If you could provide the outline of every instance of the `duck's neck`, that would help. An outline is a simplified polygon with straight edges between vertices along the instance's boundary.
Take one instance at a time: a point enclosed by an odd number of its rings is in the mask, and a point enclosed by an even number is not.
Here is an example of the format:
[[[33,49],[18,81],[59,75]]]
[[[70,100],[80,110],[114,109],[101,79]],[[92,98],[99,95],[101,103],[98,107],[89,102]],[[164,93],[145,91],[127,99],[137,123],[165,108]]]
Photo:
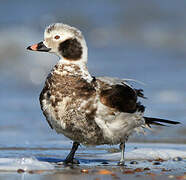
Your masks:
[[[86,80],[87,82],[91,82],[93,79],[89,72],[88,71],[86,63],[87,62],[81,59],[78,61],[72,61],[66,60],[62,58],[62,59],[59,60],[59,61],[54,68],[54,69],[53,73],[54,72],[63,76],[77,76],[79,79],[79,77]]]

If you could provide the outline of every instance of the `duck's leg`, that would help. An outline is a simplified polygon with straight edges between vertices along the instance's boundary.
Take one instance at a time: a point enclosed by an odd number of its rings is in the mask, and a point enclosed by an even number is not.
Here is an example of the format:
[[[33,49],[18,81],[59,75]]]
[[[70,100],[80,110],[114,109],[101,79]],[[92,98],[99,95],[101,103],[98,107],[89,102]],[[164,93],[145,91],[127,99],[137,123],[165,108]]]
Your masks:
[[[119,162],[118,163],[119,166],[124,166],[125,164],[124,158],[125,148],[125,142],[124,142],[120,144],[121,154],[121,158]]]
[[[78,146],[81,144],[77,142],[73,142],[73,145],[70,152],[67,156],[65,160],[64,159],[64,164],[70,164],[68,163],[73,164],[79,164],[79,161],[75,159],[74,158],[75,153],[78,148]]]

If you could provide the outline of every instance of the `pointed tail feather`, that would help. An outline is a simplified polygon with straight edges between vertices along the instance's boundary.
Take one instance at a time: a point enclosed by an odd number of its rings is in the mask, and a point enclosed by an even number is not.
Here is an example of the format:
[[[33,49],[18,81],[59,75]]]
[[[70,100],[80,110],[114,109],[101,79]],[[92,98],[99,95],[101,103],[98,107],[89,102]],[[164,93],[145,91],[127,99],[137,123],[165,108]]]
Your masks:
[[[167,126],[163,124],[160,123],[172,124],[176,125],[174,124],[180,124],[180,122],[176,121],[167,120],[158,118],[144,117],[145,121],[146,124],[149,125],[151,124],[154,125]]]

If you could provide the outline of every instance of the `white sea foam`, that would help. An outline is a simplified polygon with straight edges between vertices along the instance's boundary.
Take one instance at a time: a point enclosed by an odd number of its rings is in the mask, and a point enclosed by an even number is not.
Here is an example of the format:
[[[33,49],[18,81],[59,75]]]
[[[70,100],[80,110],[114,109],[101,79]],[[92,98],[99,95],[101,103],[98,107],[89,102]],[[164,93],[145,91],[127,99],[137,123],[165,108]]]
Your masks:
[[[51,164],[47,162],[40,161],[34,158],[0,158],[0,171],[17,171],[18,169],[22,169],[26,171],[31,170],[50,170],[54,169],[54,166]]]
[[[180,157],[184,159],[186,158],[186,151],[170,149],[161,149],[143,148],[139,148],[141,149],[137,149],[130,151],[126,152],[125,157],[126,160],[153,160],[161,158],[162,159],[167,160],[172,159],[178,157]],[[111,153],[113,154],[108,154],[104,155],[105,160],[106,159],[113,160],[119,160],[121,155],[120,153]]]
[[[186,159],[186,145],[178,144],[179,145],[171,144],[150,144],[152,143],[146,144],[137,144],[129,143],[125,153],[125,160],[153,160],[158,159],[160,158],[165,160],[169,160],[173,159],[177,157],[181,157],[182,159]],[[121,153],[119,152],[117,153],[110,153],[101,155],[97,155],[97,158],[103,159],[114,160],[120,160]]]
[[[142,168],[147,167],[151,169],[157,170],[163,168],[167,169],[171,169],[175,171],[185,171],[186,169],[185,165],[186,159],[186,147],[185,145],[161,144],[139,144],[139,148],[138,149],[134,149],[134,147],[138,146],[138,144],[135,144],[135,146],[131,146],[126,150],[125,157],[127,167],[136,168]],[[102,159],[113,160],[114,162],[120,160],[121,153],[117,153],[111,153],[105,154],[97,158]],[[154,165],[154,160],[158,160],[156,159],[161,159],[165,160],[165,161],[158,164],[158,166]],[[131,160],[138,161],[138,163],[134,165],[129,163]],[[149,161],[147,160],[152,160],[153,162]],[[141,148],[143,146],[146,148]]]

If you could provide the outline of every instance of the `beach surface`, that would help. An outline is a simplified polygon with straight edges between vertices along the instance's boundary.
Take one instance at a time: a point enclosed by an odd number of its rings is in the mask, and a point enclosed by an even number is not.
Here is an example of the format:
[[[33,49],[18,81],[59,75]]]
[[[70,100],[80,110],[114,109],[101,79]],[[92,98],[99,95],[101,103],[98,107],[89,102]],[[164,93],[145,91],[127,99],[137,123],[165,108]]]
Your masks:
[[[0,179],[21,179],[33,179],[37,180],[44,179],[90,179],[94,180],[105,179],[167,179],[186,179],[186,145],[180,144],[157,144],[149,143],[145,144],[139,143],[128,143],[125,156],[126,161],[125,166],[117,166],[117,162],[119,161],[120,157],[119,149],[115,146],[110,147],[106,146],[94,147],[80,147],[76,156],[80,163],[79,165],[72,165],[66,166],[62,163],[69,149],[67,148],[37,147],[27,148],[23,147],[15,148],[1,148],[1,152],[8,153],[10,154],[6,157],[0,157]],[[66,146],[70,145],[70,142],[66,142]]]

